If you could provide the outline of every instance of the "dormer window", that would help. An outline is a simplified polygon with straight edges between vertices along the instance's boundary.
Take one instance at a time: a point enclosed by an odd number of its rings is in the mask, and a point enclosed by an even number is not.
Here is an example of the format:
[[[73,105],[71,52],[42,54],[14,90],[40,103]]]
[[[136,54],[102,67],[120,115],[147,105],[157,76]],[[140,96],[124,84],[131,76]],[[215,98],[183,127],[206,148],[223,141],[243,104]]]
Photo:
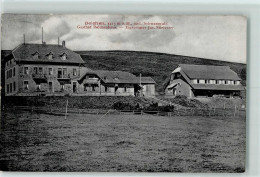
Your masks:
[[[62,61],[63,60],[66,60],[67,58],[67,54],[65,53],[64,52],[61,56]]]
[[[116,77],[113,79],[117,80],[120,78]]]
[[[37,50],[33,55],[34,60],[35,59],[39,59],[39,52]]]
[[[49,60],[52,60],[53,58],[53,53],[51,51],[47,56]]]

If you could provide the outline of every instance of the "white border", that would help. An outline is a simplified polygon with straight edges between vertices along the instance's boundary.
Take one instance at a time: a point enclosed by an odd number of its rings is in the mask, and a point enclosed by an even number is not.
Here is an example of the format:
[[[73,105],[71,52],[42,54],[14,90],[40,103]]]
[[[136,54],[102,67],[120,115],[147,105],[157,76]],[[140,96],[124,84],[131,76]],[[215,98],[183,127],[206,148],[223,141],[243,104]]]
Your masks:
[[[220,177],[227,176],[256,177],[260,176],[260,133],[259,129],[260,111],[259,107],[260,97],[260,48],[260,1],[256,0],[172,0],[134,0],[130,1],[114,0],[107,0],[99,1],[91,0],[45,0],[1,0],[0,9],[0,13],[15,13],[38,14],[44,14],[48,13],[57,14],[133,14],[176,15],[242,15],[247,17],[248,19],[247,68],[247,122],[247,148],[246,171],[245,173],[233,174],[217,173],[171,173],[48,173],[0,172],[0,176],[7,177],[21,176],[32,177],[36,175],[40,177],[61,176],[112,176],[181,176],[185,177],[204,176],[222,176]]]

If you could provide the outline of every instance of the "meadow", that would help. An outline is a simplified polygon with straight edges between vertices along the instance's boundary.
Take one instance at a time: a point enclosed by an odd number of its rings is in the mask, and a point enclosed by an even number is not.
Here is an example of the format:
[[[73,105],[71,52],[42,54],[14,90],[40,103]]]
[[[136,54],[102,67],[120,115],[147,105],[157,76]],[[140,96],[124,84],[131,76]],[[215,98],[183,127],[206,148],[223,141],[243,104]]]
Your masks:
[[[0,138],[0,170],[9,171],[80,171],[103,172],[205,172],[244,172],[245,162],[245,138],[246,122],[245,115],[237,117],[205,117],[195,116],[191,117],[183,116],[177,116],[171,117],[151,115],[118,115],[69,114],[65,120],[65,116],[57,116],[46,114],[15,110],[17,111],[5,111],[2,115]]]

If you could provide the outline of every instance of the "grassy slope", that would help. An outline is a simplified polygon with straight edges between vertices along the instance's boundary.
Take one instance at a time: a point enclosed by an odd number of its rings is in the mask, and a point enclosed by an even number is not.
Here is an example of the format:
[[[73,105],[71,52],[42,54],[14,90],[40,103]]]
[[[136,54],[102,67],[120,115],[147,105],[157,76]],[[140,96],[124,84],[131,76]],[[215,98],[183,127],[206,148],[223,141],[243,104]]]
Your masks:
[[[138,76],[141,72],[143,76],[150,76],[157,82],[156,89],[158,91],[163,91],[163,86],[172,71],[176,68],[178,64],[195,64],[218,65],[225,65],[230,66],[231,69],[238,73],[238,75],[243,79],[243,83],[245,86],[246,73],[241,73],[241,71],[246,69],[246,65],[244,64],[227,62],[200,58],[185,56],[176,55],[160,53],[145,52],[129,51],[78,51],[78,52],[86,63],[86,66],[93,69],[116,70],[121,70],[130,72]]]
[[[243,172],[245,165],[245,120],[244,116],[224,118],[220,117],[211,117],[210,122],[208,117],[162,117],[147,115],[140,116],[132,115],[108,115],[104,117],[101,115],[87,115],[69,114],[66,120],[61,116],[52,116],[44,114],[33,114],[30,112],[23,112],[15,111],[4,114],[3,128],[0,134],[0,170],[39,171],[142,171],[151,172],[155,171],[174,172]]]

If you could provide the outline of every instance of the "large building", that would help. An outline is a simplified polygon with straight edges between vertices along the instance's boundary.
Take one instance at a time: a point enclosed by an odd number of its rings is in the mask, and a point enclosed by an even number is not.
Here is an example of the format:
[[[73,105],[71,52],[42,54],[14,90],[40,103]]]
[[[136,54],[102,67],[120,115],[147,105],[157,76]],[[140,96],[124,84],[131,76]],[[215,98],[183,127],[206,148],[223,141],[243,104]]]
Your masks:
[[[215,96],[224,97],[231,97],[240,96],[240,92],[245,89],[241,84],[241,80],[236,73],[227,66],[198,65],[179,64],[177,68],[171,73],[170,80],[165,89],[165,97],[173,97],[179,95],[184,95],[188,97],[211,97]]]
[[[84,62],[80,55],[72,51],[65,47],[65,41],[63,41],[61,45],[50,45],[45,43],[41,44],[21,44],[11,52],[12,53],[5,58],[5,96],[36,96],[40,95],[44,96],[63,95],[67,94],[77,96],[87,95],[90,96],[102,96],[100,95],[109,96],[155,96],[155,83],[153,79],[149,77],[137,77],[131,73],[120,71],[110,71],[92,70],[86,67]]]
[[[7,56],[5,66],[5,88],[7,96],[14,95],[24,96],[29,95],[31,96],[44,94],[45,95],[51,95],[58,94],[61,92],[75,92],[78,84],[77,79],[86,69],[84,66],[84,62],[80,56],[76,53],[70,50],[65,47],[65,41],[63,41],[62,45],[36,44],[22,44],[15,48],[9,56]]]

